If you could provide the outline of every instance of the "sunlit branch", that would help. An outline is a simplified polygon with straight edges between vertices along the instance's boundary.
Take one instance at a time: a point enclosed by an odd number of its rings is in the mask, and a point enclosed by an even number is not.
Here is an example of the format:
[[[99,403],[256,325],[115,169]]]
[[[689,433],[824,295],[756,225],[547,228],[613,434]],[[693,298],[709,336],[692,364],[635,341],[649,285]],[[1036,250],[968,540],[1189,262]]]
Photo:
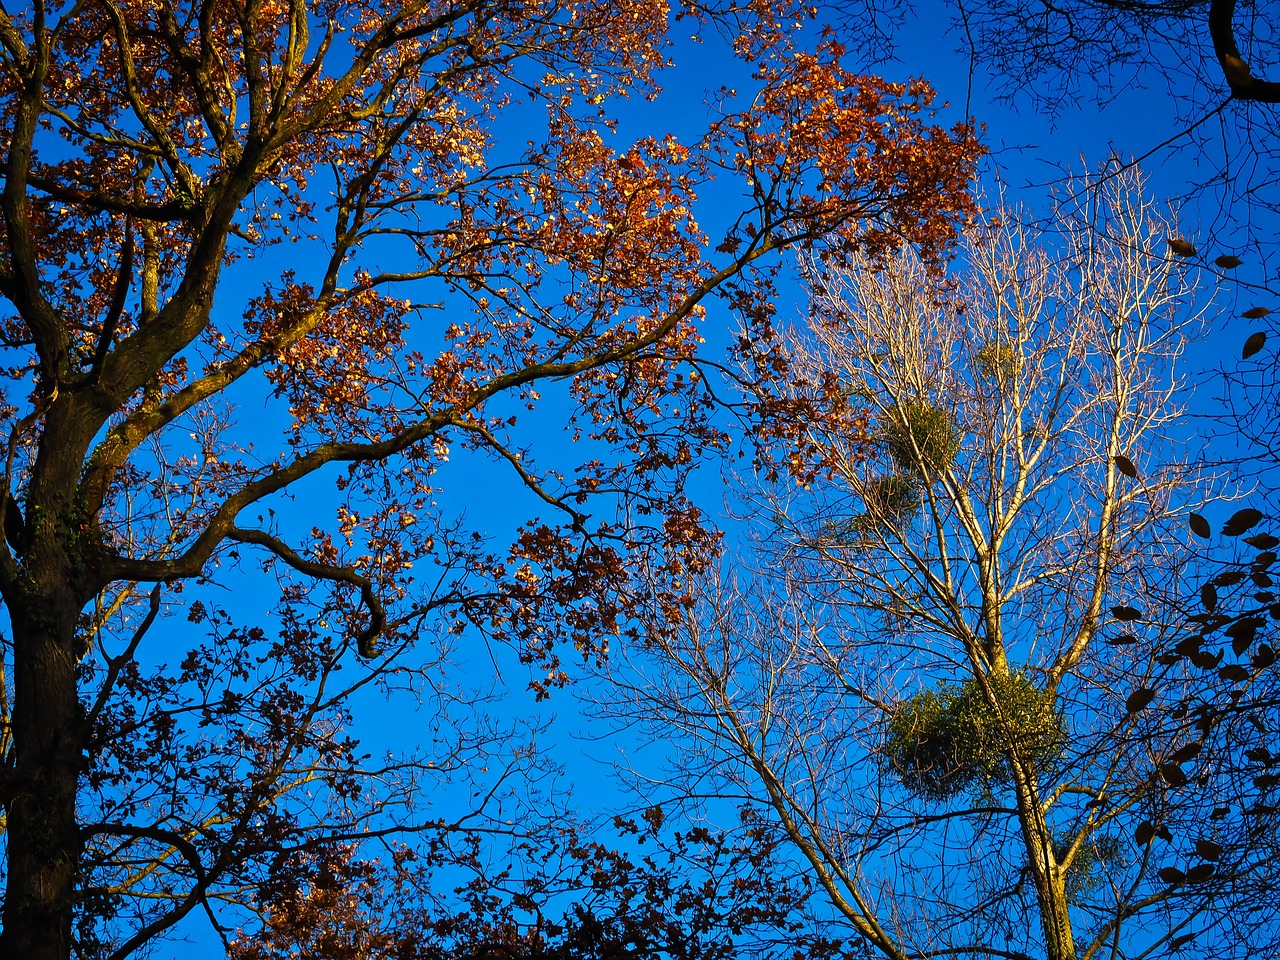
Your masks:
[[[82,841],[101,835],[155,840],[169,845],[184,857],[196,878],[196,883],[183,899],[180,905],[144,924],[109,955],[109,960],[123,960],[161,931],[170,927],[202,902],[212,877],[207,876],[198,849],[182,835],[166,829],[117,822],[86,824],[81,829]]]

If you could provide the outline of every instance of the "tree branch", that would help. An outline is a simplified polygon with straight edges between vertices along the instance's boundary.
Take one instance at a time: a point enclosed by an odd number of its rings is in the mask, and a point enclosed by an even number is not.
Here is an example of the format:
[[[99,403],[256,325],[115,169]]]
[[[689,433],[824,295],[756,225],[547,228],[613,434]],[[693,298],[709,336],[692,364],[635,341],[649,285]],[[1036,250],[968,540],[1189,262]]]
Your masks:
[[[1237,0],[1211,0],[1208,21],[1209,31],[1215,52],[1234,99],[1266,103],[1280,103],[1280,83],[1253,76],[1249,64],[1242,59],[1235,39],[1233,22]]]
[[[120,319],[123,313],[133,274],[134,244],[134,236],[131,222],[126,219],[125,230],[125,238],[111,303],[102,328],[91,366],[90,375],[91,382],[95,382],[99,379]]]
[[[375,642],[386,626],[385,610],[374,589],[371,580],[350,567],[343,567],[307,560],[282,541],[264,531],[232,527],[226,534],[227,539],[264,547],[300,573],[314,578],[346,583],[359,588],[363,602],[370,613],[370,624],[356,635],[357,647],[360,656],[369,659],[377,655]]]
[[[168,844],[178,851],[190,864],[197,883],[176,908],[155,918],[133,934],[109,956],[109,960],[124,960],[162,931],[171,927],[203,900],[211,879],[207,875],[197,849],[189,840],[177,833],[157,827],[150,827],[116,823],[96,823],[83,826],[81,830],[81,840],[100,835],[152,840]]]

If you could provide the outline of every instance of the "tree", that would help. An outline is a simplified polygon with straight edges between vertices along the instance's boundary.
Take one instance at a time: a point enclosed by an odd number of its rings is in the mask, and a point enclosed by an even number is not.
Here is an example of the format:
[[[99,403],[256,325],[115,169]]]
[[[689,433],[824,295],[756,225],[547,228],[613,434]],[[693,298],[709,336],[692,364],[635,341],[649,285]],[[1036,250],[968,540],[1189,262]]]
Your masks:
[[[122,957],[149,946],[198,910],[230,937],[218,906],[260,904],[275,870],[311,863],[332,875],[332,851],[380,837],[461,828],[492,812],[503,789],[490,782],[456,817],[420,808],[433,777],[478,778],[497,732],[441,733],[437,747],[379,762],[345,732],[361,691],[389,688],[466,703],[449,689],[448,648],[462,633],[516,649],[542,695],[566,679],[558,654],[569,645],[589,657],[625,625],[635,602],[634,565],[706,536],[682,485],[699,448],[720,442],[696,353],[701,315],[716,294],[769,333],[762,257],[802,244],[882,251],[902,238],[939,253],[968,209],[965,190],[978,150],[967,129],[930,126],[927,89],[847,74],[831,44],[809,52],[791,43],[795,12],[748,5],[572,4],[497,1],[149,3],[109,0],[0,11],[0,75],[6,448],[0,590],[9,619],[0,692],[5,886],[0,954],[43,960],[82,954]],[[726,32],[757,83],[754,100],[729,101],[699,140],[647,136],[616,150],[608,140],[615,109],[630,96],[657,97],[672,15],[711,43]],[[507,543],[465,520],[469,481],[446,490],[450,455],[472,470],[506,470],[523,513]],[[698,189],[716,175],[748,197],[728,237],[711,253],[693,214]],[[579,458],[539,457],[529,417],[545,391],[565,407]],[[213,598],[245,578],[279,584],[274,612],[254,616]],[[208,636],[180,653],[154,635],[163,612],[180,604]]]
[[[812,261],[813,309],[807,329],[795,331],[797,387],[831,413],[811,423],[808,445],[782,448],[780,482],[763,485],[751,514],[763,533],[751,570],[707,575],[696,604],[674,628],[663,614],[620,676],[635,703],[690,759],[673,792],[746,797],[767,818],[826,896],[828,912],[814,917],[863,949],[891,958],[1152,956],[1194,944],[1198,953],[1245,957],[1274,951],[1275,776],[1272,738],[1278,722],[1273,637],[1278,606],[1241,629],[1233,618],[1178,605],[1185,581],[1202,568],[1187,544],[1187,512],[1204,494],[1206,478],[1178,454],[1187,439],[1178,416],[1187,391],[1178,363],[1201,319],[1189,273],[1165,242],[1180,235],[1130,172],[1056,211],[1057,235],[1040,239],[1015,212],[1001,209],[970,234],[955,271],[939,279],[906,249],[882,264],[835,255]],[[1245,509],[1224,532],[1237,537],[1260,519]],[[1253,562],[1265,586],[1271,552]],[[1259,535],[1251,546],[1266,551],[1276,539]]]

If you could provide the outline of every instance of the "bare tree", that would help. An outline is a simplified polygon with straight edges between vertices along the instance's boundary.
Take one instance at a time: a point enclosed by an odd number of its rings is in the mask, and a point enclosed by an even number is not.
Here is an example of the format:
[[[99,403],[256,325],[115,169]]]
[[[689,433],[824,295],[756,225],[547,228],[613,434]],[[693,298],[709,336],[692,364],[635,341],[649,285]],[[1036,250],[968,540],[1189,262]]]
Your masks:
[[[1059,235],[1042,240],[1006,209],[972,231],[954,274],[940,278],[907,253],[884,262],[812,262],[813,309],[808,329],[796,333],[797,389],[830,404],[832,417],[811,425],[807,466],[788,453],[797,482],[767,487],[754,503],[760,538],[753,573],[711,576],[678,630],[655,629],[628,684],[636,709],[655,712],[663,737],[695,744],[679,784],[689,794],[744,795],[765,810],[829,900],[840,933],[891,958],[962,956],[1076,958],[1155,955],[1191,942],[1218,955],[1248,956],[1275,934],[1250,911],[1267,903],[1275,844],[1266,814],[1275,780],[1257,767],[1277,716],[1269,706],[1270,658],[1256,631],[1226,655],[1211,649],[1222,622],[1163,603],[1194,570],[1184,511],[1203,497],[1205,478],[1185,465],[1180,358],[1201,318],[1187,272],[1166,252],[1177,225],[1144,195],[1141,179],[1131,171],[1079,196],[1095,198],[1058,210]]]

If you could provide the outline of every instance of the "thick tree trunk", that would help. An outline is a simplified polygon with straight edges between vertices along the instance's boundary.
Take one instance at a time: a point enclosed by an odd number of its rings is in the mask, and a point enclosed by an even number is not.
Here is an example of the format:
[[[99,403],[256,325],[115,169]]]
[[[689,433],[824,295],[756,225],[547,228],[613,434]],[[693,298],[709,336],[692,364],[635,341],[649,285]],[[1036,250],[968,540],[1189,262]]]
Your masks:
[[[0,957],[27,960],[67,960],[71,952],[71,939],[81,847],[76,811],[77,790],[87,743],[77,685],[78,615],[96,590],[94,563],[100,555],[97,530],[78,506],[78,478],[95,423],[66,398],[50,406],[26,498],[25,529],[17,549],[18,565],[2,586],[12,631],[13,681],[9,766],[5,773],[4,801],[7,817],[8,872],[0,937]]]
[[[75,628],[79,605],[66,590],[40,590],[29,605],[9,604],[14,646],[13,758],[7,801],[8,874],[0,939],[0,956],[25,960],[66,960],[70,956],[72,921],[80,848],[76,811],[76,796],[85,739],[76,683]]]

